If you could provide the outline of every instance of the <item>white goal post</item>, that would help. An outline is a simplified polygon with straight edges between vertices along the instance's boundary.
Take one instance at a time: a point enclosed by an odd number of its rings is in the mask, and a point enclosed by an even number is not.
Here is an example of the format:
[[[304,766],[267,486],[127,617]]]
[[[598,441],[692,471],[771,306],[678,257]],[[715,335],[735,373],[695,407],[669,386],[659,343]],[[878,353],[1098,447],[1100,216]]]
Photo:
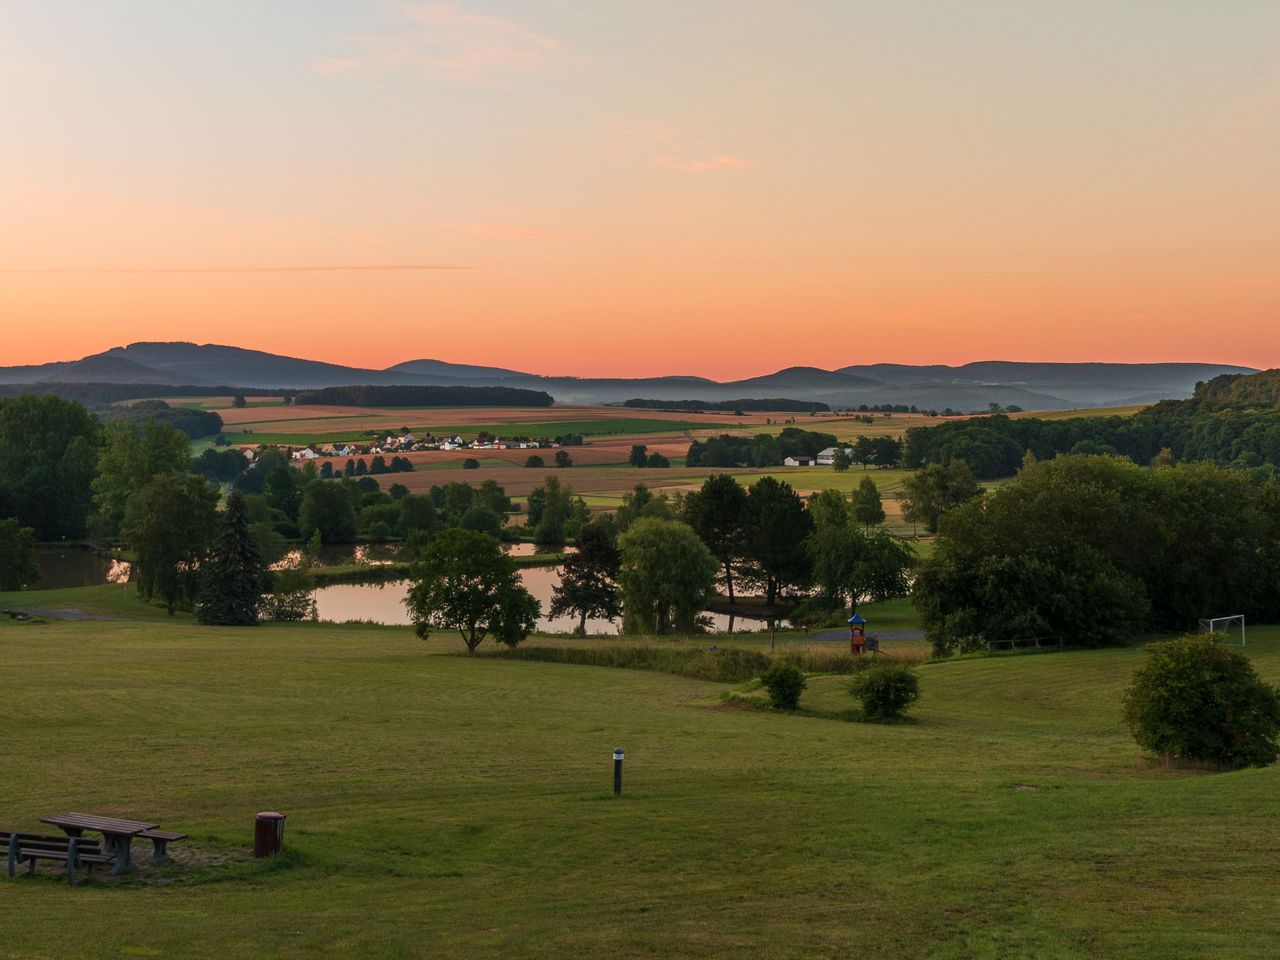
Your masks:
[[[1238,643],[1242,647],[1246,645],[1246,624],[1244,615],[1232,615],[1199,620],[1201,633],[1210,635],[1216,642],[1234,644]]]

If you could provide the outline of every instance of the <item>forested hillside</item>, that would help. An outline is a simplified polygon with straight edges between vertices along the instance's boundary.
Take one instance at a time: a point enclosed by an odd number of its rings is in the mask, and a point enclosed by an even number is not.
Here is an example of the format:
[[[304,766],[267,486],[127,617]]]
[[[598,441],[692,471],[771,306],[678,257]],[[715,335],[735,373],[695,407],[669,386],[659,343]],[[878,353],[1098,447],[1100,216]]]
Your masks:
[[[1056,420],[995,416],[910,429],[905,437],[904,463],[912,468],[964,458],[977,477],[987,479],[1015,474],[1028,451],[1040,460],[1066,453],[1116,453],[1146,465],[1164,450],[1175,460],[1210,461],[1247,467],[1280,466],[1280,371],[1274,370],[1250,375],[1226,375],[1198,385],[1193,399],[1163,401],[1131,417],[1079,418]]]

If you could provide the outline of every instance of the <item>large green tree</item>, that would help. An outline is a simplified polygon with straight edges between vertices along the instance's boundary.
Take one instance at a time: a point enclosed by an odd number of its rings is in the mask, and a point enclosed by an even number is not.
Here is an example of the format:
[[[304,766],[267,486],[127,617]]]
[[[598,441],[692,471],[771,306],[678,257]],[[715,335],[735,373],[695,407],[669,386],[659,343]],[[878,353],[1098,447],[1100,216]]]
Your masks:
[[[102,431],[96,419],[81,405],[55,396],[27,394],[0,400],[0,516],[15,516],[23,526],[32,528],[38,541],[84,537],[92,496],[92,486]]]
[[[299,525],[304,539],[309,539],[318,531],[323,543],[349,543],[355,540],[357,533],[356,510],[351,489],[346,481],[317,481],[308,485],[304,492],[299,514]]]
[[[197,618],[208,625],[238,626],[257,624],[259,604],[268,580],[267,567],[251,532],[245,500],[241,495],[232,493],[220,520],[220,528],[211,552],[202,564],[200,596],[197,606]]]
[[[886,516],[879,490],[875,482],[868,477],[863,477],[852,497],[854,519],[865,527],[870,527],[878,525],[884,522]]]
[[[575,496],[569,487],[561,484],[557,477],[549,475],[541,486],[531,491],[528,497],[527,525],[533,532],[535,541],[540,544],[554,545],[563,543],[575,536],[589,516],[585,503],[581,498]]]
[[[621,558],[620,576],[622,589],[625,630],[630,633],[650,633],[691,632],[697,629],[697,618],[714,587],[719,564],[692,528],[683,522],[653,518],[643,518],[633,523],[619,538]]]
[[[910,522],[922,524],[930,534],[937,532],[941,516],[948,510],[980,495],[981,489],[965,461],[961,459],[953,459],[948,465],[930,464],[904,481],[903,489],[905,496],[902,503],[903,516]]]
[[[598,523],[588,523],[582,528],[576,541],[576,551],[567,557],[562,568],[561,582],[553,591],[550,616],[554,618],[576,614],[579,618],[578,634],[586,637],[586,622],[588,618],[612,620],[621,614],[621,597],[617,582],[620,572],[620,553],[606,529]]]
[[[190,441],[184,433],[165,423],[151,420],[140,423],[117,420],[106,424],[104,441],[98,461],[98,473],[93,482],[94,499],[104,533],[113,537],[119,530],[124,519],[127,500],[158,475],[184,473],[191,463]]]
[[[848,600],[855,606],[861,602],[875,602],[908,595],[910,583],[910,573],[915,561],[914,551],[904,541],[884,531],[867,533],[851,523],[819,526],[807,543],[813,566],[813,579],[824,595],[832,601],[842,603]]]
[[[1071,455],[1029,464],[991,495],[956,507],[943,516],[935,554],[923,567],[913,592],[930,638],[939,653],[977,648],[985,641],[1055,637],[1074,644],[1095,645],[1123,641],[1146,629],[1189,629],[1200,617],[1239,612],[1268,623],[1280,615],[1280,484],[1251,472],[1203,464],[1145,470],[1117,457]]]
[[[749,488],[745,512],[745,539],[744,561],[741,568],[743,577],[764,590],[766,603],[772,607],[782,591],[790,587],[803,587],[810,581],[811,565],[805,542],[814,529],[813,520],[802,499],[788,483],[766,475]]]
[[[744,517],[747,500],[746,490],[729,474],[716,474],[707,478],[700,489],[684,498],[682,513],[683,518],[696,532],[721,564],[729,602],[734,603],[734,564],[743,551],[745,539],[744,530]]]
[[[514,560],[502,552],[499,541],[487,534],[450,527],[423,549],[420,561],[414,565],[406,604],[419,636],[425,639],[433,628],[458,630],[470,654],[489,635],[509,646],[515,646],[535,629],[540,611],[538,601],[522,586]]]
[[[16,518],[0,519],[0,590],[13,591],[24,589],[37,581],[41,575],[34,558],[34,536],[31,528],[22,526]]]
[[[133,577],[144,600],[163,599],[171,616],[180,605],[194,602],[198,593],[201,563],[206,556],[216,530],[219,493],[202,478],[190,475],[159,474],[128,499],[121,531],[123,538],[135,555]]]

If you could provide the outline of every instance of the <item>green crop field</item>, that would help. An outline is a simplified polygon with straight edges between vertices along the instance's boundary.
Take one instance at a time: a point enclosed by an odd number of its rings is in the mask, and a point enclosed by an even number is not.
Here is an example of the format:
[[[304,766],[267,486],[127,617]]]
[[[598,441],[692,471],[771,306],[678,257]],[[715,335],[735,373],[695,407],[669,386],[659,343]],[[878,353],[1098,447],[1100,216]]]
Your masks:
[[[882,725],[779,714],[722,700],[735,687],[649,672],[453,656],[462,644],[445,634],[422,643],[407,629],[301,625],[222,630],[156,616],[121,587],[0,595],[0,607],[76,607],[123,619],[0,625],[0,730],[5,731],[0,823],[36,829],[39,817],[69,810],[144,817],[191,834],[170,866],[70,889],[47,864],[36,879],[4,879],[3,957],[644,957],[1259,958],[1275,956],[1280,822],[1273,814],[1280,770],[1219,774],[1166,771],[1145,762],[1119,722],[1119,693],[1142,655],[1138,648],[969,659],[921,666],[923,696],[910,723]],[[269,863],[249,859],[253,814],[269,808],[288,814],[287,855]],[[841,677],[812,677],[801,707],[839,714],[850,705]],[[1253,629],[1248,651],[1268,680],[1280,680],[1280,629]],[[610,795],[610,751],[626,747],[626,794]]]

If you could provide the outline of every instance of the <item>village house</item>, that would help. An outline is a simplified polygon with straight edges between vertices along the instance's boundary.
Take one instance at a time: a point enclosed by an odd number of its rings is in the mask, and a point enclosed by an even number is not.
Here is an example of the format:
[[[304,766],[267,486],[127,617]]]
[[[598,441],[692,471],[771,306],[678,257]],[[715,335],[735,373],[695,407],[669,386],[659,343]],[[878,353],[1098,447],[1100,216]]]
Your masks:
[[[832,466],[838,447],[829,447],[819,451],[816,457],[816,465]],[[846,456],[852,460],[853,454],[853,447],[844,448]]]

